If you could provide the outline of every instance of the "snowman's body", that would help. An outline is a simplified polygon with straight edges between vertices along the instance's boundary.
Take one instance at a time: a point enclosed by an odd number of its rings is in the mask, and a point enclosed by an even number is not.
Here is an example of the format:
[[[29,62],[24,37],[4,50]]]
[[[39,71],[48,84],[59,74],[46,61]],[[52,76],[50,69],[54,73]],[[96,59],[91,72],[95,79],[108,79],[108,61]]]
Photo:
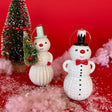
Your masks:
[[[51,65],[47,65],[47,64],[49,61],[51,57],[50,53],[48,52],[42,52],[41,54],[41,52],[37,54],[38,56],[38,63],[37,63],[34,65],[32,65],[29,73],[30,80],[35,84],[41,86],[42,86],[46,85],[50,83],[53,77],[53,70]]]
[[[66,72],[68,72],[68,74],[65,78],[64,83],[64,90],[65,92],[68,96],[69,97],[74,100],[83,100],[87,98],[91,95],[93,88],[92,80],[91,79],[89,75],[94,71],[95,67],[94,63],[92,61],[88,61],[89,58],[91,54],[91,51],[89,47],[87,46],[79,46],[73,45],[70,49],[70,55],[72,59],[73,60],[68,60],[64,62],[63,67]],[[84,59],[85,61],[84,63],[80,63],[81,60],[83,62]],[[91,67],[92,65],[92,69]]]
[[[42,27],[38,27],[38,33],[37,33],[40,37],[42,34],[42,37],[40,38],[35,39],[34,44],[38,52],[37,54],[38,56],[38,62],[34,65],[32,65],[30,70],[29,73],[29,77],[31,81],[35,84],[39,86],[44,86],[50,83],[53,77],[53,70],[51,64],[53,60],[53,57],[51,53],[49,52],[48,51],[50,47],[50,42],[46,36],[43,36],[43,32]]]

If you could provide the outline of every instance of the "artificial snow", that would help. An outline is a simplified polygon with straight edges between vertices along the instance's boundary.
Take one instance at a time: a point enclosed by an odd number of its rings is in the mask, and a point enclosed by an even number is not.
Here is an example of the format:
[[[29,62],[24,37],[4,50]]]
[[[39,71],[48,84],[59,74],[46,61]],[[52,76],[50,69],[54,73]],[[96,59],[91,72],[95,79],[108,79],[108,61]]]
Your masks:
[[[110,39],[109,42],[103,45],[103,48],[98,49],[95,56],[91,59],[95,62],[101,65],[96,65],[96,69],[94,73],[90,75],[92,79],[94,85],[93,92],[89,98],[83,101],[74,101],[69,99],[66,95],[63,90],[63,83],[64,77],[68,74],[62,69],[62,65],[65,60],[70,59],[70,57],[68,51],[67,51],[60,57],[55,60],[52,64],[54,70],[54,74],[55,76],[52,82],[49,86],[43,87],[39,87],[32,85],[29,82],[29,86],[27,83],[30,81],[25,77],[28,73],[16,75],[14,80],[12,77],[14,77],[13,75],[9,76],[2,76],[1,74],[0,80],[1,80],[0,84],[1,86],[0,87],[1,91],[0,96],[2,96],[2,103],[5,103],[5,107],[0,107],[0,111],[3,112],[7,112],[5,111],[12,112],[112,112],[112,88],[111,83],[112,75],[111,73],[112,69],[112,65],[108,66],[109,58],[112,58],[112,52],[111,54],[112,46],[111,48],[112,43],[112,39]],[[6,98],[6,104],[4,101]],[[104,66],[106,66],[110,67],[108,68]]]
[[[107,79],[111,79],[111,76],[112,75],[108,74],[112,69],[109,69],[110,70],[109,72],[107,67],[103,68],[101,68],[101,66],[99,66],[96,69],[97,72],[92,76],[93,83],[94,85],[93,92],[90,97],[86,100],[82,101],[74,101],[69,99],[64,92],[63,87],[63,85],[57,85],[60,83],[56,81],[59,80],[63,83],[63,80],[65,80],[58,75],[53,79],[53,85],[52,82],[49,86],[43,87],[38,87],[30,84],[26,84],[27,79],[24,74],[22,74],[15,76],[15,80],[9,76],[7,76],[6,80],[2,79],[2,81],[0,84],[2,85],[1,89],[2,93],[0,95],[3,96],[5,92],[6,93],[8,92],[11,94],[8,94],[8,99],[5,105],[5,109],[4,110],[10,112],[111,112],[112,110],[112,99],[111,86]],[[16,81],[18,78],[20,82]],[[21,82],[21,79],[23,79],[23,82]],[[101,74],[103,71],[103,77],[102,74]],[[1,111],[4,112],[3,110]],[[105,92],[106,90],[106,94]]]
[[[11,97],[8,101],[8,103],[6,105],[6,109],[10,112],[31,112],[29,111],[36,112],[64,112],[64,110],[66,107],[66,101],[65,103],[66,98],[64,94],[63,89],[56,87],[48,87],[50,86],[42,88],[37,88],[34,90],[30,92],[29,92],[22,96],[20,95]]]
[[[54,73],[54,76],[57,76],[61,74],[66,75],[67,74],[63,69],[63,64],[65,60],[67,60],[71,59],[69,54],[68,51],[64,51],[66,52],[60,57],[59,57],[53,61],[52,65]]]
[[[98,96],[97,93],[93,95],[86,100],[80,102],[74,101],[70,101],[68,97],[64,94],[63,88],[61,88],[54,86],[47,86],[49,87],[37,88],[27,93],[26,93],[19,95],[14,95],[8,99],[8,100],[5,106],[7,111],[10,112],[70,112],[68,111],[75,112],[100,112],[104,111],[104,112],[108,111],[112,111],[112,106],[111,101],[110,101],[103,96]],[[85,107],[85,109],[84,109],[82,105],[86,106]],[[20,87],[23,88],[25,87]]]
[[[110,59],[112,59],[112,39],[109,39],[109,41],[107,43],[103,44],[103,47],[98,49],[96,52],[95,56],[91,59],[93,61],[97,64],[101,64],[101,66],[105,66],[109,67],[109,63],[111,63]]]
[[[13,71],[13,67],[10,60],[2,58],[0,58],[0,74],[4,73],[8,75],[11,75]]]

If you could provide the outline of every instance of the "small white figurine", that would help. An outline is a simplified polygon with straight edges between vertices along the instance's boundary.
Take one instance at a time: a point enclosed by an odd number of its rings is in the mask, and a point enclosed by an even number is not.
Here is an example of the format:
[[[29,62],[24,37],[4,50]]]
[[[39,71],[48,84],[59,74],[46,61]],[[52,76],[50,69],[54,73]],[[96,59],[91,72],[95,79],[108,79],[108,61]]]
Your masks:
[[[91,79],[89,75],[93,72],[95,68],[95,64],[91,61],[87,60],[90,58],[91,54],[91,50],[88,45],[88,44],[85,43],[85,41],[86,31],[81,29],[82,30],[78,30],[78,42],[73,45],[70,49],[69,52],[72,60],[68,60],[63,63],[63,68],[67,73],[68,71],[68,74],[65,79],[64,82],[64,89],[65,93],[69,96],[68,97],[74,100],[78,100],[78,101],[86,99],[91,95],[93,88],[92,80]]]
[[[34,65],[32,65],[30,70],[29,73],[30,80],[36,85],[40,86],[44,86],[50,83],[53,77],[53,70],[51,64],[53,60],[53,57],[51,53],[47,51],[50,49],[50,42],[47,37],[48,36],[44,35],[43,30],[43,28],[44,27],[40,26],[36,28],[37,33],[37,37],[35,37],[34,44],[36,48],[38,57],[38,62]]]

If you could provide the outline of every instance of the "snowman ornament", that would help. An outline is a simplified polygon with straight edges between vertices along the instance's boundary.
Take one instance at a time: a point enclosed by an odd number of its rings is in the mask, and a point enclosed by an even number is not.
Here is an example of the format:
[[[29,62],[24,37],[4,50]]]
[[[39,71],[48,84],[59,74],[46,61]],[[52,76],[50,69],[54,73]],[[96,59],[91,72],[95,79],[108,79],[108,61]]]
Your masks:
[[[65,77],[64,84],[64,90],[68,97],[74,100],[80,101],[83,100],[87,99],[91,94],[93,89],[93,86],[92,81],[89,75],[95,70],[95,64],[91,61],[89,61],[89,59],[91,55],[91,50],[88,45],[88,44],[85,43],[85,40],[86,32],[88,32],[82,29],[80,31],[79,29],[77,34],[78,38],[78,42],[71,46],[71,47],[69,51],[69,55],[70,54],[72,60],[66,60],[63,64],[63,68],[67,73],[68,71],[68,75]],[[89,35],[90,37],[90,34]]]
[[[38,26],[36,29],[37,33],[37,37],[35,37],[34,44],[37,51],[38,58],[38,62],[36,64],[32,65],[30,70],[29,73],[29,77],[32,82],[36,85],[40,86],[44,86],[50,83],[53,78],[53,70],[51,64],[53,60],[53,57],[51,53],[47,51],[50,49],[50,42],[47,37],[48,36],[44,35],[43,31],[43,27],[42,26]]]

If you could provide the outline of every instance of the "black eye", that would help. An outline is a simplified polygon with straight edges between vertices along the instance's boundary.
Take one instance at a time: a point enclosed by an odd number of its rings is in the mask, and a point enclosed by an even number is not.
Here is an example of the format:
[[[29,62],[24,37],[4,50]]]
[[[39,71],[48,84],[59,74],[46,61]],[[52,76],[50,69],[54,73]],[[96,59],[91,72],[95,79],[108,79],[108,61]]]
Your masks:
[[[89,49],[86,50],[89,51]]]
[[[47,42],[44,43],[47,44]]]
[[[37,43],[34,44],[37,45]]]
[[[78,51],[78,49],[75,49],[75,51]]]

